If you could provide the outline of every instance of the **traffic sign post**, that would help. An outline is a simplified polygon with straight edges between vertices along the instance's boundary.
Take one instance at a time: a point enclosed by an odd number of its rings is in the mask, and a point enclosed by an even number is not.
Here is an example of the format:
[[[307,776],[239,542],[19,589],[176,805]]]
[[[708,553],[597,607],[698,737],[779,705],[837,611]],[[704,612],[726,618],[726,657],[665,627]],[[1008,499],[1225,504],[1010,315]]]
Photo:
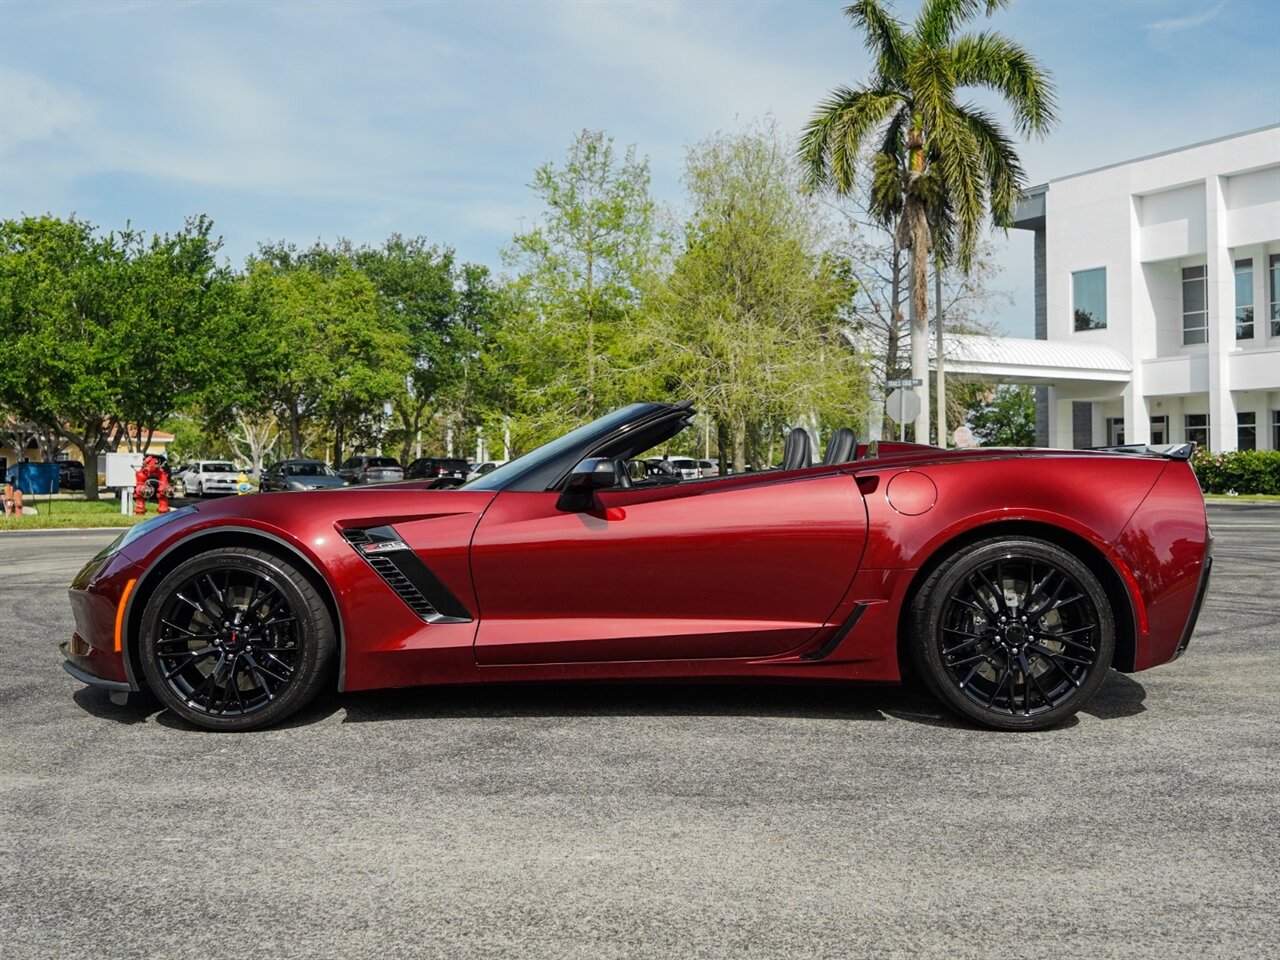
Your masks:
[[[921,407],[920,397],[914,391],[900,387],[892,392],[886,399],[886,412],[891,419],[899,424],[900,442],[905,436],[905,423],[913,419],[919,414]]]

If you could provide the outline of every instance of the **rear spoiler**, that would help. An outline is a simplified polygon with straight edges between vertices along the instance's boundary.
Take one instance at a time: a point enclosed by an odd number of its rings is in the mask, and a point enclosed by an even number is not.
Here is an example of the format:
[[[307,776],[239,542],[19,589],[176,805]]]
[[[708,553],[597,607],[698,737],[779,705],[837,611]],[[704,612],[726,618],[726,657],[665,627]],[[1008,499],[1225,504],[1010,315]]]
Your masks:
[[[1095,447],[1090,449],[1103,452],[1122,453],[1161,457],[1167,459],[1181,461],[1189,461],[1197,448],[1198,444],[1192,440],[1184,443],[1155,445],[1139,444]]]

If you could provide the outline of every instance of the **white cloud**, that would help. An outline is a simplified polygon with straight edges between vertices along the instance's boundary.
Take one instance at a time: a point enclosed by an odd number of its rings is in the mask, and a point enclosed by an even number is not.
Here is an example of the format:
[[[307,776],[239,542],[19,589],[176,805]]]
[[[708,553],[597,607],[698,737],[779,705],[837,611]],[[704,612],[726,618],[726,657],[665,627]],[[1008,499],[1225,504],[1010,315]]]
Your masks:
[[[0,65],[0,156],[8,156],[24,145],[62,138],[83,123],[89,111],[85,100],[77,93],[57,86],[31,73]]]
[[[1220,0],[1217,4],[1201,12],[1180,17],[1170,18],[1154,21],[1146,24],[1146,29],[1151,32],[1158,33],[1172,33],[1204,25],[1214,19],[1225,8],[1227,0]]]

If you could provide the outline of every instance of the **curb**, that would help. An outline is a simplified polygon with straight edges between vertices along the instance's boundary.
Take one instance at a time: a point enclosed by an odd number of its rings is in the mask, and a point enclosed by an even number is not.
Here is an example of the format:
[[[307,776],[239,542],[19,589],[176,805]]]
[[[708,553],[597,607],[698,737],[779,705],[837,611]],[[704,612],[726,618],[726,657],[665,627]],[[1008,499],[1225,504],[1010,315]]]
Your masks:
[[[24,529],[0,529],[0,538],[9,535],[39,535],[81,533],[87,533],[103,531],[120,531],[130,529],[129,527],[117,526],[115,527],[67,527]]]

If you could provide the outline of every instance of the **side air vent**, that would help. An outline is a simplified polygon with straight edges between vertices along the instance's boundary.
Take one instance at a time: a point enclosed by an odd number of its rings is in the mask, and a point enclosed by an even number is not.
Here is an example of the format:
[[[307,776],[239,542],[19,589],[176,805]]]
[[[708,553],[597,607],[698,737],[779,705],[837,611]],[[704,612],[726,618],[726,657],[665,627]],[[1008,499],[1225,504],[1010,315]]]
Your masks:
[[[471,614],[403,540],[392,526],[343,530],[344,538],[418,617],[427,623],[466,622],[472,620]]]

